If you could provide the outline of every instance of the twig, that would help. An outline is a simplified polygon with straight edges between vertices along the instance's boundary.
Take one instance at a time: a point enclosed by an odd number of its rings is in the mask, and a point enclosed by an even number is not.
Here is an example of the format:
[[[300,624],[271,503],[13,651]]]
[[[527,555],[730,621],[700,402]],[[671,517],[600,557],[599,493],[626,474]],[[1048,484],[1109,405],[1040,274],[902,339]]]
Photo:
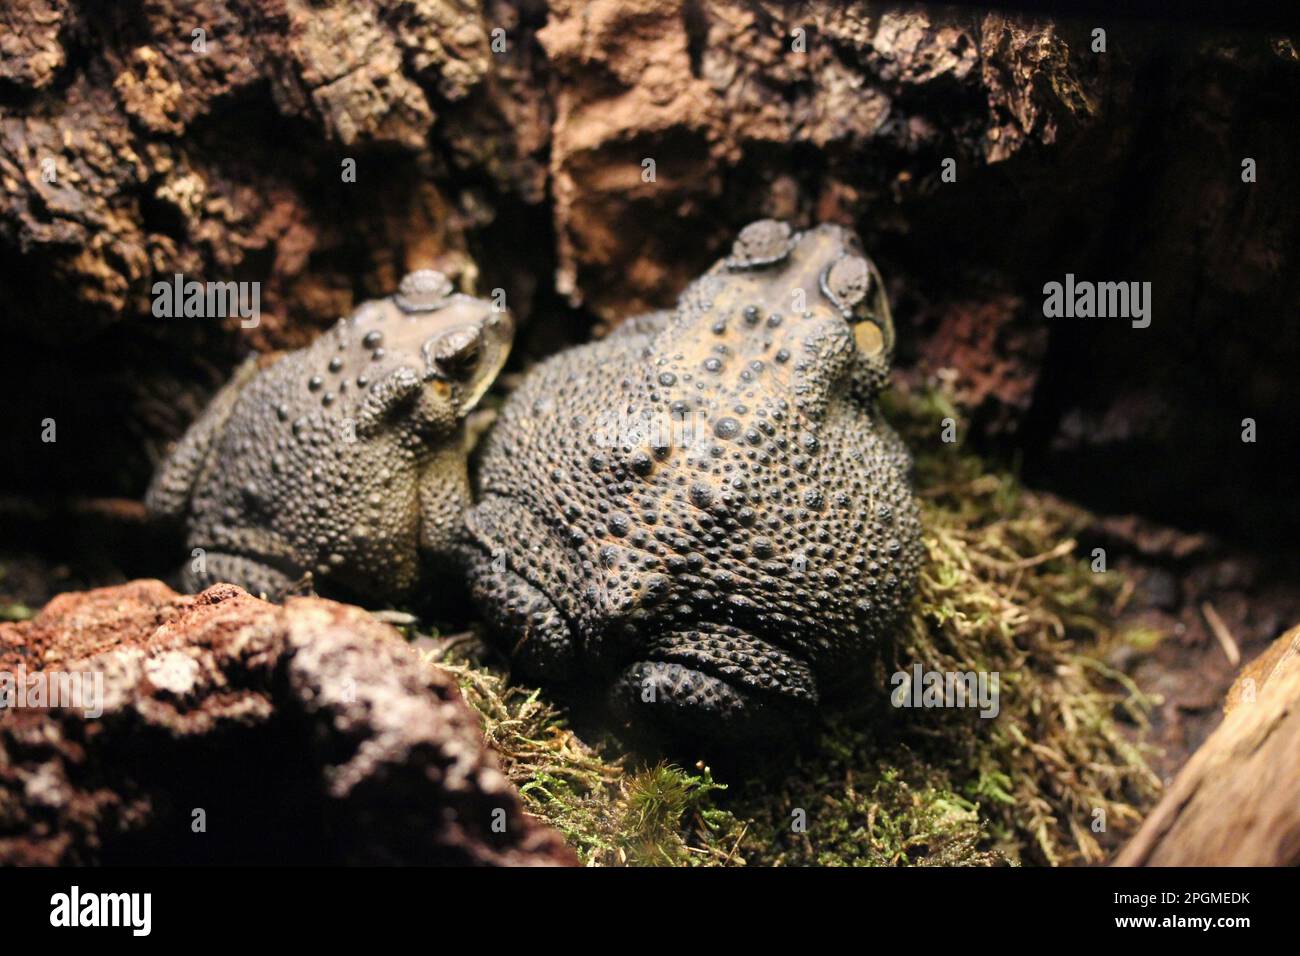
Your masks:
[[[1204,601],[1201,606],[1202,612],[1211,630],[1219,642],[1231,666],[1235,668],[1240,664],[1241,656],[1238,645],[1223,620],[1209,601]]]
[[[731,849],[726,855],[723,860],[723,866],[728,865],[734,856],[749,827],[749,822],[746,822]]]
[[[1035,567],[1057,558],[1063,557],[1071,553],[1076,548],[1076,542],[1071,539],[1060,542],[1057,546],[1046,552],[1014,561],[1005,561],[990,557],[977,551],[971,552],[971,558],[979,563],[1005,571],[1018,570]]]

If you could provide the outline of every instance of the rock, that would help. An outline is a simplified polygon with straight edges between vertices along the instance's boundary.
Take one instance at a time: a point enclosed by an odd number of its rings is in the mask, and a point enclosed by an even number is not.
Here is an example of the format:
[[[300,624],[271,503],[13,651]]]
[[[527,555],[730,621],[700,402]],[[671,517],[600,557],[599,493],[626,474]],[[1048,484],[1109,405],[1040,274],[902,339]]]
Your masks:
[[[577,863],[559,834],[524,814],[517,794],[485,749],[478,722],[450,678],[424,661],[392,630],[360,609],[314,598],[293,598],[280,608],[230,585],[217,585],[194,597],[177,595],[159,581],[141,580],[121,586],[58,596],[32,621],[0,625],[0,675],[90,674],[76,707],[12,706],[0,712],[0,864],[223,862],[518,865]],[[90,692],[102,680],[102,698]]]
[[[1294,627],[1245,670],[1229,693],[1225,720],[1182,769],[1158,805],[1115,862],[1121,866],[1294,866],[1300,864],[1300,805],[1295,798],[1300,785],[1300,676],[1300,629]]]

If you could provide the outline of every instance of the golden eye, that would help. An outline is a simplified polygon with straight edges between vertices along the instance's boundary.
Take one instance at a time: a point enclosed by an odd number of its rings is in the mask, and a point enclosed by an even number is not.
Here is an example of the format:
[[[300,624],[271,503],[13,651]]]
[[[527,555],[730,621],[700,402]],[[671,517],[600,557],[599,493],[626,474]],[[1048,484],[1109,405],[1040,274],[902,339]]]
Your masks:
[[[867,357],[874,357],[882,352],[885,347],[885,339],[882,329],[873,321],[868,320],[858,323],[854,328],[854,337],[858,350]]]
[[[852,326],[856,344],[860,353],[872,359],[892,348],[892,321],[886,301],[877,276],[868,260],[864,256],[849,254],[839,258],[826,269],[821,278],[822,292]]]

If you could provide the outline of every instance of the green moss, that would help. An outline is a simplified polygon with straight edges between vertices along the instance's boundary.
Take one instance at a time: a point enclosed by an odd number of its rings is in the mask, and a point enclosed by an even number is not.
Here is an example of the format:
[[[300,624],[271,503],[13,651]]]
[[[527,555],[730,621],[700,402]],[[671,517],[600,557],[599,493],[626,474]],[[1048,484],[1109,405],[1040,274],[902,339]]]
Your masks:
[[[743,830],[733,814],[714,805],[714,799],[727,787],[714,781],[708,768],[701,766],[698,773],[690,774],[675,766],[660,763],[632,775],[626,780],[619,802],[619,850],[617,862],[644,865],[665,865],[725,863],[732,858]]]
[[[29,620],[35,616],[35,612],[27,606],[20,603],[6,603],[0,605],[0,621],[17,622]]]
[[[905,745],[886,744],[845,717],[829,723],[814,749],[798,759],[779,787],[751,782],[730,810],[748,826],[740,848],[744,861],[752,865],[994,865],[1008,861],[1004,854],[989,846],[976,803],[956,793],[946,775]]]
[[[528,810],[560,830],[586,863],[605,865],[671,865],[726,862],[743,827],[727,812],[714,805],[716,794],[724,789],[703,766],[693,773],[662,762],[627,772],[622,758],[608,756],[580,740],[569,728],[563,713],[537,690],[508,685],[501,675],[479,664],[470,664],[454,655],[430,655],[456,677],[469,704],[482,716],[487,743],[495,750],[507,775],[518,784]]]
[[[1139,743],[1148,704],[1128,680],[1102,663],[1117,641],[1148,649],[1161,638],[1153,631],[1114,633],[1113,608],[1123,589],[1118,572],[1094,574],[1078,552],[1075,536],[1088,519],[1078,508],[1022,488],[1015,478],[940,437],[943,419],[952,418],[963,435],[960,412],[943,393],[891,394],[887,414],[915,452],[927,556],[912,614],[897,642],[879,655],[862,708],[829,716],[781,779],[715,781],[709,768],[633,763],[614,740],[589,746],[569,729],[563,712],[536,690],[510,686],[488,665],[443,657],[484,722],[486,735],[532,812],[562,831],[586,863],[597,865],[928,865],[1057,864],[1099,861],[1106,854],[1095,824],[1101,820],[1111,841],[1134,824],[1159,787]],[[986,721],[974,709],[896,709],[884,705],[892,675],[918,664],[926,671],[999,673],[999,715]]]
[[[22,603],[0,601],[0,621],[11,622],[19,622],[29,620],[35,616],[35,611]],[[4,581],[8,573],[7,567],[0,563],[0,582]]]
[[[1125,629],[1120,636],[1121,643],[1127,644],[1140,654],[1146,654],[1154,651],[1157,645],[1166,637],[1166,633],[1154,628],[1140,625]]]
[[[1088,522],[1088,514],[1059,500],[1025,490],[1010,475],[993,472],[959,445],[934,441],[942,417],[960,417],[941,397],[895,396],[892,417],[915,452],[929,560],[920,580],[915,611],[893,657],[894,669],[905,670],[914,662],[934,671],[977,669],[1000,672],[1002,710],[995,720],[982,721],[971,711],[917,711],[935,723],[928,758],[943,768],[963,795],[980,802],[982,817],[999,847],[1011,857],[1039,863],[1095,862],[1105,857],[1093,825],[1104,820],[1106,833],[1130,827],[1160,787],[1133,738],[1140,736],[1149,704],[1129,681],[1103,664],[1108,648],[1134,634],[1115,635],[1112,611],[1124,588],[1118,572],[1094,573],[1078,552],[1075,536]],[[1122,732],[1117,716],[1134,731]]]

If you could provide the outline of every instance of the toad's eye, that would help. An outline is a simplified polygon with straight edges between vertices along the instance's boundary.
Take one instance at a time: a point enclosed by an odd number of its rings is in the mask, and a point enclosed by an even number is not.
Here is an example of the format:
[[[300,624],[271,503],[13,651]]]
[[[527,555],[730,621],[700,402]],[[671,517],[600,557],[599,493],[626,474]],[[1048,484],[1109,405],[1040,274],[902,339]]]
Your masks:
[[[858,348],[864,355],[874,356],[891,347],[892,325],[887,303],[877,277],[869,262],[862,255],[842,255],[822,273],[821,286],[824,295],[854,327],[854,335]]]
[[[792,245],[790,225],[777,220],[767,219],[751,223],[742,229],[735,241],[727,265],[733,269],[752,269],[774,264],[784,260],[789,254]]]
[[[465,327],[455,329],[427,342],[425,348],[427,358],[439,373],[448,378],[460,379],[468,377],[476,368],[482,352],[482,332],[476,327]]]
[[[823,290],[830,301],[845,314],[846,318],[856,317],[856,313],[866,304],[872,281],[869,265],[863,257],[848,255],[837,259],[824,273],[822,279]],[[861,319],[868,318],[862,314]]]

